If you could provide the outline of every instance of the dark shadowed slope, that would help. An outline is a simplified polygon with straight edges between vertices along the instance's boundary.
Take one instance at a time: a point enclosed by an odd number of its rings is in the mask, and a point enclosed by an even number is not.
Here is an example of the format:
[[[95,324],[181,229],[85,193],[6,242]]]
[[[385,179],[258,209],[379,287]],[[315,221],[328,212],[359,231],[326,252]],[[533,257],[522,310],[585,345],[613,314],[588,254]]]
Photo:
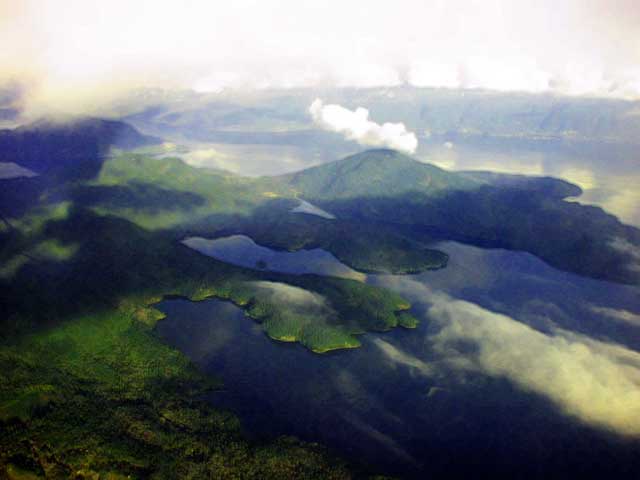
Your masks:
[[[4,215],[22,215],[29,208],[36,203],[45,190],[57,190],[59,195],[68,180],[93,178],[97,175],[112,148],[128,149],[161,143],[160,139],[141,134],[134,128],[124,122],[90,118],[84,118],[69,122],[61,123],[42,121],[13,129],[0,130],[0,162],[12,162],[41,175],[33,178],[12,178],[0,180],[0,212]]]
[[[13,162],[39,173],[51,170],[72,167],[77,171],[79,164],[86,165],[90,171],[96,170],[92,167],[100,165],[111,148],[116,147],[126,149],[160,143],[161,139],[143,135],[134,128],[124,122],[92,118],[85,118],[62,123],[43,120],[29,125],[0,131],[0,161]]]
[[[342,219],[390,223],[405,232],[410,230],[415,240],[431,237],[456,240],[481,246],[523,250],[535,254],[555,267],[596,278],[634,284],[640,282],[640,230],[621,223],[618,219],[599,208],[566,201],[567,197],[579,195],[581,191],[578,187],[562,180],[545,177],[531,177],[485,173],[448,172],[390,150],[372,150],[348,157],[340,161],[316,167],[281,178],[304,199],[313,202]]]

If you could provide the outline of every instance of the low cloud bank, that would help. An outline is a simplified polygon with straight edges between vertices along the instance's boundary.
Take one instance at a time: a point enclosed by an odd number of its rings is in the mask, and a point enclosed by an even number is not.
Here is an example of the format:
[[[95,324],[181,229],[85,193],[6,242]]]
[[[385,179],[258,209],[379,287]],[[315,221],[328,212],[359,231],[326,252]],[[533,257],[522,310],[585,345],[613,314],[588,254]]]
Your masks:
[[[417,308],[424,308],[421,314],[425,316],[432,332],[426,338],[426,345],[438,358],[438,362],[418,370],[426,376],[438,375],[438,364],[458,370],[505,378],[524,389],[546,397],[555,403],[561,410],[585,423],[614,431],[623,435],[640,436],[640,353],[615,343],[597,340],[585,335],[551,327],[550,333],[543,333],[511,317],[493,312],[473,303],[456,299],[441,292],[434,291],[417,281],[408,279],[390,281],[386,286],[397,289],[413,300]],[[416,366],[416,358],[409,359],[394,349],[378,344],[388,358],[400,364]],[[629,312],[622,312],[625,321],[634,324],[637,318]],[[607,314],[620,313],[607,310]]]
[[[324,104],[321,99],[315,99],[309,107],[309,112],[317,125],[326,130],[343,134],[346,139],[353,140],[362,145],[377,147],[387,147],[411,154],[415,152],[418,142],[415,134],[408,131],[403,123],[385,123],[381,125],[369,119],[369,112],[366,108],[360,107],[353,111],[336,104]]]
[[[582,421],[629,435],[640,435],[640,353],[618,345],[595,340],[588,337],[559,329],[549,336],[507,316],[495,313],[465,301],[451,300],[434,304],[429,310],[429,317],[441,326],[440,332],[431,339],[434,348],[449,359],[458,368],[506,378],[523,388],[546,396],[568,414],[578,417]],[[475,347],[472,353],[461,353],[455,348],[462,343],[472,343]]]
[[[623,238],[616,237],[608,243],[614,249],[619,252],[627,255],[630,261],[627,267],[630,271],[635,272],[640,272],[640,246],[635,245]]]
[[[281,305],[302,315],[311,313],[320,314],[327,316],[335,316],[335,313],[326,300],[326,298],[318,294],[299,287],[295,287],[284,283],[265,281],[250,282],[254,286],[259,290],[260,294],[265,294],[273,303]]]
[[[214,92],[229,88],[366,87],[404,85],[456,88],[485,88],[506,91],[525,91],[640,99],[640,51],[637,47],[640,4],[637,0],[581,0],[522,2],[499,0],[489,2],[401,0],[391,16],[387,2],[348,2],[333,0],[321,2],[238,0],[234,2],[125,0],[95,1],[0,0],[0,44],[9,46],[0,50],[0,80],[15,80],[25,87],[21,106],[32,115],[40,113],[92,113],[130,89],[141,87],[186,88]]]

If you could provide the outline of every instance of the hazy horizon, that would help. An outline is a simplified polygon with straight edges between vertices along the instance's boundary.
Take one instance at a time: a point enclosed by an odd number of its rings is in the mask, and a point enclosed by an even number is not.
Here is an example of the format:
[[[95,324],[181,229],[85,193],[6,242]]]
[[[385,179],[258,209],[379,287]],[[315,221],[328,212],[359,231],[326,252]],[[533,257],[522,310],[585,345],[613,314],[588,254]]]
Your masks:
[[[0,40],[11,47],[0,53],[0,86],[17,85],[20,106],[31,115],[55,112],[88,113],[133,88],[150,87],[218,92],[225,88],[364,87],[410,85],[414,86],[552,93],[563,95],[640,99],[640,5],[631,0],[543,2],[518,1],[455,2],[403,0],[392,5],[382,2],[357,3],[280,1],[271,2],[241,1],[226,5],[200,1],[114,1],[107,3],[71,0],[65,2],[29,0],[16,3],[0,0]]]

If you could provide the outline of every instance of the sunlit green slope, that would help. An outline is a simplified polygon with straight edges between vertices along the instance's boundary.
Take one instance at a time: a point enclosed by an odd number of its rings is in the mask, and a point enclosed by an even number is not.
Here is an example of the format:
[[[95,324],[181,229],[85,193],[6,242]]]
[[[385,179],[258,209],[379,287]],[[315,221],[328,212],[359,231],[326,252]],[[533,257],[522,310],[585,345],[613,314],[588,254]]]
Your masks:
[[[419,194],[436,195],[446,191],[476,188],[482,183],[463,175],[449,172],[429,164],[421,163],[410,157],[394,150],[380,149],[365,151],[337,161],[304,170],[286,177],[290,186],[307,198],[314,199],[364,199],[373,197],[390,198],[414,192]]]
[[[448,172],[390,150],[373,150],[360,153],[337,162],[322,165],[282,178],[297,194],[343,220],[372,224],[386,224],[416,242],[435,238],[460,241],[480,246],[528,251],[560,269],[600,279],[633,284],[640,284],[640,266],[635,252],[640,248],[640,229],[622,224],[618,219],[599,208],[565,200],[580,195],[581,189],[563,180],[546,177],[532,177],[474,172]]]
[[[211,297],[231,300],[264,326],[266,334],[280,341],[297,341],[316,352],[359,346],[357,335],[367,330],[386,330],[407,323],[408,302],[393,293],[349,280],[311,276],[280,275],[238,268],[204,256],[179,243],[183,228],[211,228],[218,221],[253,215],[255,206],[271,200],[275,194],[249,189],[242,195],[245,181],[199,171],[174,160],[122,157],[107,162],[97,179],[59,185],[44,191],[37,204],[23,216],[4,216],[0,248],[2,266],[0,308],[0,475],[96,478],[353,478],[353,471],[318,447],[287,438],[266,444],[250,443],[242,436],[236,418],[213,410],[198,399],[203,391],[216,386],[197,372],[184,356],[164,345],[154,334],[153,328],[162,315],[151,306],[166,296],[182,296],[196,301]],[[265,285],[302,292],[302,304],[286,304],[265,293]],[[322,308],[308,310],[308,297],[318,301]],[[162,219],[165,212],[176,212],[165,224]],[[190,208],[196,198],[201,210]]]

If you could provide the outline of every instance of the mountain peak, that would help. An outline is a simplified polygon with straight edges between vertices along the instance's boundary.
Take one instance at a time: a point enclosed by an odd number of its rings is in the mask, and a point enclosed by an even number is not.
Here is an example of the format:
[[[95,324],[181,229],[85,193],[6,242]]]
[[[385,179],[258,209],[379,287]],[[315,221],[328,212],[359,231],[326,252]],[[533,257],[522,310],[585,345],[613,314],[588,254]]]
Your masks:
[[[369,149],[346,157],[338,162],[346,162],[354,160],[378,161],[382,160],[391,161],[407,161],[421,163],[413,157],[396,150],[387,148],[379,148],[377,149]]]
[[[371,197],[388,197],[413,192],[429,194],[449,188],[464,188],[469,184],[477,184],[463,175],[445,171],[433,165],[421,162],[407,155],[391,149],[373,149],[357,153],[340,160],[311,168],[288,177],[290,185],[309,199],[325,199]]]

